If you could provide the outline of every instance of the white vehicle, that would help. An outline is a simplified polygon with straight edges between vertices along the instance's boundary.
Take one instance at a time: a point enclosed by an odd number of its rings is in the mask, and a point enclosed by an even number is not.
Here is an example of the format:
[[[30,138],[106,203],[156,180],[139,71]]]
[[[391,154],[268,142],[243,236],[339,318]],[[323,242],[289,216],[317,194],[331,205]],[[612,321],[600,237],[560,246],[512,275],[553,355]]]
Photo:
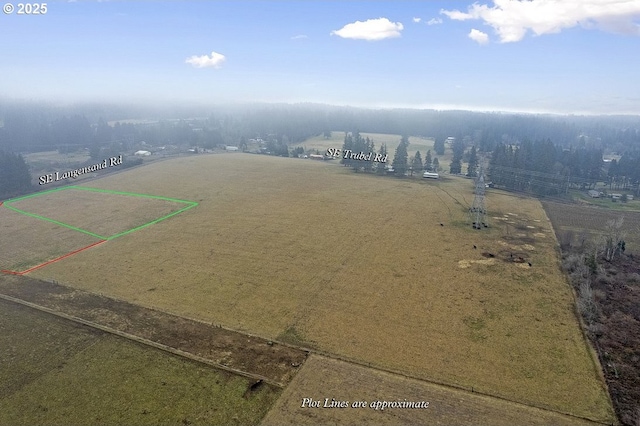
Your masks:
[[[423,173],[423,178],[426,178],[439,179],[439,175],[438,173],[430,172],[427,171]]]

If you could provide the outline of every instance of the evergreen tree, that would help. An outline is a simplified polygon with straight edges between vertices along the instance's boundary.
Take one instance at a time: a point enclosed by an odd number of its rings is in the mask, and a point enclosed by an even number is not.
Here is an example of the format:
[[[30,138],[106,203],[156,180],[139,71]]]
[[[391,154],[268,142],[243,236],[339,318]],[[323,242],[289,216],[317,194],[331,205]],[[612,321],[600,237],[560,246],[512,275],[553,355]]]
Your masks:
[[[463,141],[457,138],[453,144],[453,156],[452,161],[450,164],[450,174],[460,174],[462,171],[462,163],[461,163],[464,152],[464,146]]]
[[[380,162],[378,162],[376,168],[376,173],[380,174],[384,174],[386,163]],[[385,143],[383,143],[380,148],[379,153],[382,158],[387,155],[387,148]]]
[[[392,166],[398,176],[404,177],[408,169],[408,155],[407,151],[408,139],[404,135],[395,152],[393,161]]]
[[[461,161],[458,159],[454,159],[450,164],[450,174],[460,174],[462,169]]]
[[[433,160],[432,165],[432,171],[437,172],[441,171],[440,170],[439,161],[437,157],[436,156]]]
[[[346,133],[342,148],[343,157],[347,150],[349,150],[353,151],[354,146],[353,145],[353,138],[351,134],[352,133]],[[351,166],[352,160],[348,158],[342,158],[340,162],[342,164],[346,166]]]
[[[364,147],[365,145],[364,154],[373,153],[371,157],[375,156],[375,148],[374,141],[368,137],[365,140]],[[369,173],[373,171],[374,164],[373,161],[363,161],[363,168],[365,172]]]
[[[433,162],[431,154],[431,150],[428,150],[426,154],[426,155],[424,163],[424,170],[429,171],[433,170],[432,169],[432,164]]]
[[[436,138],[435,142],[434,143],[434,150],[437,155],[444,155],[445,151],[445,144],[444,139],[440,138]]]
[[[8,152],[0,151],[0,198],[5,198],[19,195],[28,191],[31,189],[31,176],[29,172],[29,168],[21,155]]]
[[[477,175],[477,171],[478,161],[476,149],[475,145],[473,145],[470,152],[468,165],[467,174],[472,177],[476,177]]]
[[[417,151],[412,161],[412,166],[411,168],[412,176],[414,171],[420,172],[422,170],[423,166],[420,151]]]

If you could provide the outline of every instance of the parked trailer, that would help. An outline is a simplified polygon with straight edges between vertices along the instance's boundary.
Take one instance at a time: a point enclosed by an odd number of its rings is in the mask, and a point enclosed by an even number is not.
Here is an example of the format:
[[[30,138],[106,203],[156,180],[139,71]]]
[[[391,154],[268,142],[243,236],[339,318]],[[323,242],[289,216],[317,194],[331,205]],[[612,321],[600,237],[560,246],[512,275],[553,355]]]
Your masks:
[[[423,174],[423,178],[439,179],[439,175],[438,173],[430,172],[424,172]]]

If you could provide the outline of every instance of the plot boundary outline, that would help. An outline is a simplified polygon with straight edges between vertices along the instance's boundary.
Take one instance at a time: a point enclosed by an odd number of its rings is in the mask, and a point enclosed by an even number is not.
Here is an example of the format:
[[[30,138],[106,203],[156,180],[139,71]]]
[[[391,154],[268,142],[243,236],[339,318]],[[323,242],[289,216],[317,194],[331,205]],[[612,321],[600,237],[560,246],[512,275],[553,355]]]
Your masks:
[[[135,193],[101,189],[72,185],[40,192],[4,201],[3,205],[13,211],[35,218],[47,221],[76,231],[81,232],[99,239],[108,241],[127,234],[157,223],[197,206],[198,202],[189,201],[166,197]],[[30,212],[19,209],[11,205],[11,203],[38,196],[69,189],[75,189],[109,194],[131,196],[153,199],[157,199],[172,202],[187,204],[187,206],[176,211],[133,228],[124,231],[110,236],[104,236],[96,234],[90,231]]]
[[[23,275],[50,264],[61,260],[98,245],[157,223],[197,206],[197,202],[166,197],[135,193],[71,185],[14,198],[0,202],[0,207],[4,206],[9,209],[23,215],[42,220],[61,226],[74,231],[86,234],[99,239],[98,241],[70,252],[31,267],[23,271],[16,271],[5,269],[0,270],[1,273],[13,275]],[[186,204],[185,207],[143,224],[107,237],[99,235],[84,229],[77,227],[43,216],[16,208],[10,203],[68,189],[75,189],[95,192],[162,200],[172,202]]]

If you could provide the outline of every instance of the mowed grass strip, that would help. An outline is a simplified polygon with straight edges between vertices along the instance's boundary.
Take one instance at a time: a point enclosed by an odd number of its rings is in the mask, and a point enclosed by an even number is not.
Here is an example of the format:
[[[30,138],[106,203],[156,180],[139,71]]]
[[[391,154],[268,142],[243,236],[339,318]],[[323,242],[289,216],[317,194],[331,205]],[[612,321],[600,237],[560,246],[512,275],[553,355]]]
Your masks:
[[[42,220],[58,222],[78,231],[106,239],[110,238],[144,225],[193,205],[193,203],[175,201],[137,194],[127,194],[120,192],[108,192],[96,191],[83,187],[70,187],[20,199],[6,203],[9,207],[19,209],[27,215],[38,215]]]
[[[358,174],[328,162],[240,154],[236,155],[206,155],[168,161],[97,180],[95,185],[135,192],[150,192],[199,202],[199,207],[181,214],[181,220],[157,223],[153,233],[131,233],[102,246],[99,255],[90,250],[32,273],[37,277],[52,278],[86,289],[271,338],[279,338],[413,376],[448,383],[526,403],[605,421],[614,419],[608,397],[574,315],[572,294],[559,268],[554,239],[546,216],[537,200],[503,196],[493,190],[486,195],[491,217],[517,215],[515,220],[493,221],[491,227],[478,232],[468,224],[468,208],[473,198],[471,180],[453,178],[440,181],[407,180]],[[533,267],[507,261],[511,249],[521,253]],[[491,263],[481,253],[494,253]]]
[[[87,246],[101,240],[95,237],[68,229],[62,226],[24,215],[1,206],[0,211],[0,270],[6,270],[16,272],[20,272]]]
[[[520,425],[524,426],[543,425],[595,425],[593,422],[481,395],[424,382],[333,359],[314,355],[310,357],[297,375],[262,421],[262,426],[277,425],[357,424],[394,425],[440,424],[445,425],[484,425],[505,426]],[[399,402],[428,402],[428,408],[395,408],[375,409],[376,401]],[[348,408],[325,408],[325,398],[329,398],[326,406],[330,407],[332,399],[348,402]],[[308,403],[302,408],[304,397],[320,402],[320,408],[310,408]],[[354,402],[364,402],[366,406],[353,407]]]
[[[280,394],[280,390],[264,384],[254,391],[246,391],[253,381],[233,375],[107,334],[96,333],[63,320],[2,301],[0,315],[3,342],[0,397],[0,425],[137,424],[183,424],[204,425],[257,424]]]

